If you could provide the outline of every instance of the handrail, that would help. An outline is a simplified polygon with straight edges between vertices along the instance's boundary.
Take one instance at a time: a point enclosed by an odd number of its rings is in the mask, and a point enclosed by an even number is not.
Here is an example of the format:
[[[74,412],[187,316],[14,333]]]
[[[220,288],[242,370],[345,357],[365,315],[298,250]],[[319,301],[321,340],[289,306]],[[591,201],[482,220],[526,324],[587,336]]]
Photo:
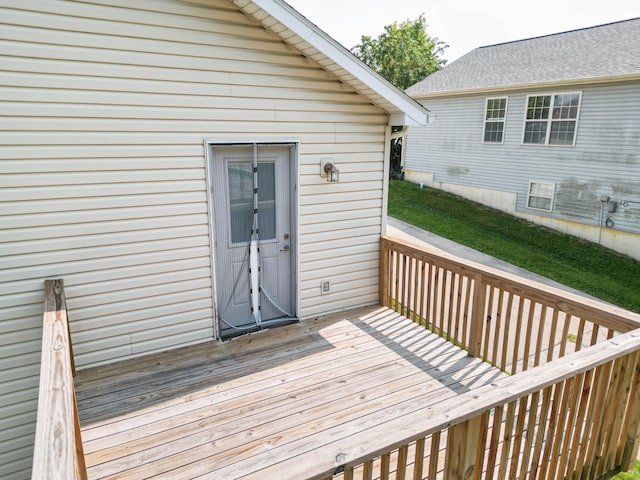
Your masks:
[[[73,381],[74,367],[63,280],[45,280],[42,348],[38,407],[32,474],[32,479],[64,480],[75,479],[86,479],[87,475]]]

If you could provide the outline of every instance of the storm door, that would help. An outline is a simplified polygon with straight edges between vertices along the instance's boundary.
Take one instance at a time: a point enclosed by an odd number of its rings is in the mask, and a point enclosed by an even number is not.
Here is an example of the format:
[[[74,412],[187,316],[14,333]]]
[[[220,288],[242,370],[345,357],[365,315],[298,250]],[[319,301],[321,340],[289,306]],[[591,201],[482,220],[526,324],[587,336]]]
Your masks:
[[[292,255],[294,248],[292,226],[293,196],[291,171],[294,157],[294,144],[243,144],[239,145],[211,145],[210,164],[213,211],[215,277],[218,332],[222,339],[280,323],[287,323],[295,319],[295,279]]]

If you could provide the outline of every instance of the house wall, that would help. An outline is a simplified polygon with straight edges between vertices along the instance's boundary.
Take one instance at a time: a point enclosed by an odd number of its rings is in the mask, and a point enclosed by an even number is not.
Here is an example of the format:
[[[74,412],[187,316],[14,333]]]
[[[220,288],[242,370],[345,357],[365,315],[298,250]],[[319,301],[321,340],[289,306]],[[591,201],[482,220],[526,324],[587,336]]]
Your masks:
[[[0,1],[2,24],[0,91],[0,236],[0,377],[0,479],[28,478],[37,405],[44,278],[64,278],[77,367],[83,368],[213,339],[213,313],[211,254],[203,139],[251,140],[285,137],[299,140],[299,314],[304,318],[378,301],[378,258],[383,199],[383,157],[387,115],[223,0],[185,2],[167,0],[11,1]],[[318,173],[322,157],[332,157],[340,171],[340,184],[328,184]],[[331,294],[320,296],[320,280],[331,280]]]
[[[423,100],[437,121],[424,127],[410,127],[406,144],[405,175],[407,179],[444,189],[545,225],[600,243],[640,259],[640,110],[640,85],[636,83],[617,84],[506,92],[490,96],[509,96],[503,144],[482,144],[486,95],[474,95]],[[556,93],[566,91],[583,91],[575,146],[522,145],[527,94]],[[547,212],[526,208],[529,181],[556,183],[553,211]],[[605,195],[621,203],[611,217],[615,225],[611,228],[605,227],[606,209],[602,215],[600,198]]]

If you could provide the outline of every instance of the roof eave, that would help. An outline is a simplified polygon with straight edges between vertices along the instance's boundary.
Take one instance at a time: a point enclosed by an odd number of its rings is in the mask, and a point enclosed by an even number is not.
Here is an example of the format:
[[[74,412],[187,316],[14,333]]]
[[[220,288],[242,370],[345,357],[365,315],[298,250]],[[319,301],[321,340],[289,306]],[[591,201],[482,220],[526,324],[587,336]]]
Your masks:
[[[559,81],[535,82],[523,84],[500,85],[500,86],[463,89],[415,94],[411,96],[417,100],[423,100],[444,97],[474,95],[489,94],[493,94],[501,92],[525,90],[572,87],[577,86],[627,82],[640,80],[640,72],[635,74],[577,79],[570,79]]]
[[[371,96],[357,85],[350,85],[355,89],[369,98],[389,114],[389,125],[423,125],[427,123],[428,110],[368,67],[339,43],[325,33],[282,0],[231,0],[239,7],[246,11],[248,5],[252,5],[262,10],[287,29],[311,45],[321,53],[364,85],[378,95],[380,99]],[[259,22],[263,19],[254,17]],[[401,121],[405,123],[394,123]]]

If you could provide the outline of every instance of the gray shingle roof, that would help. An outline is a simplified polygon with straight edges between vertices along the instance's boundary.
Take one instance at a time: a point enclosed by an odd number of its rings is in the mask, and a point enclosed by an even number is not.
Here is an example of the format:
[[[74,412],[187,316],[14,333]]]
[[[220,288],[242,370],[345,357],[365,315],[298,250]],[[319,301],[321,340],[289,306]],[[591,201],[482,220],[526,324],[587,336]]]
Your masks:
[[[631,76],[640,77],[640,17],[618,22],[539,37],[477,48],[406,90],[409,95],[418,98],[433,95],[442,95],[455,92],[496,90],[511,87],[541,85],[546,84],[594,81]]]

